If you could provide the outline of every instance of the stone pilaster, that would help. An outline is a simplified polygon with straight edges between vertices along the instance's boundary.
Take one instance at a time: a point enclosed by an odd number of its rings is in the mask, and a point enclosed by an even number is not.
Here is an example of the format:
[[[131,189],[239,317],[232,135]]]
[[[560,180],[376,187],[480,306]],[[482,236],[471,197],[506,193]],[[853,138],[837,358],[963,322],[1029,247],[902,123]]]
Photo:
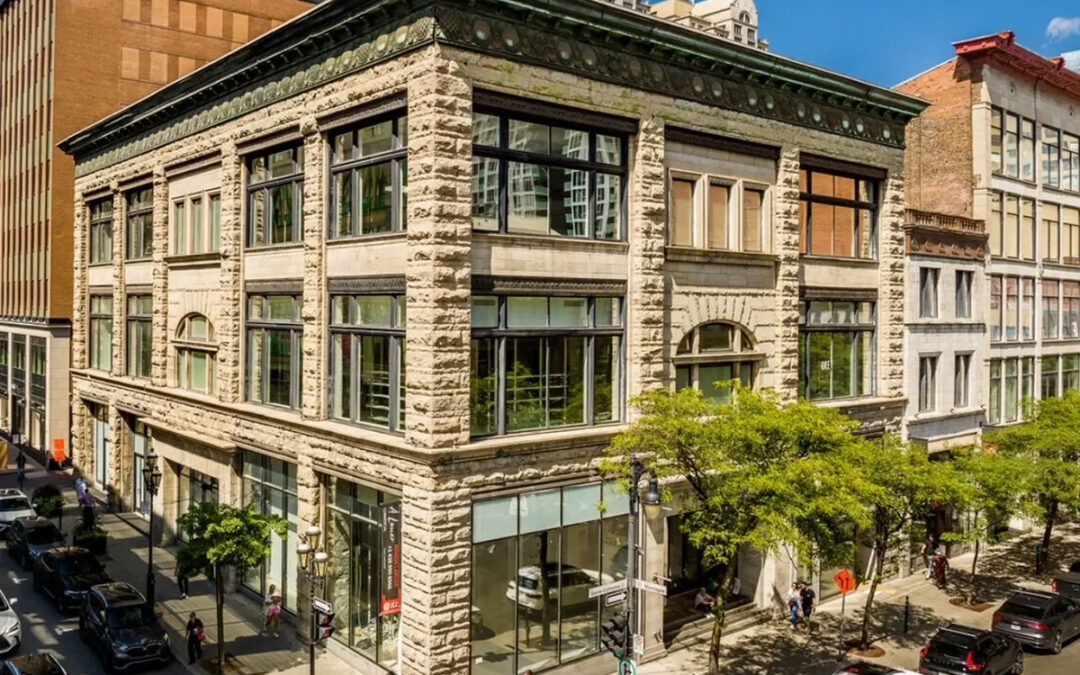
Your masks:
[[[470,87],[456,63],[444,58],[436,47],[428,50],[430,65],[424,75],[411,81],[408,88],[409,186],[407,284],[407,307],[406,438],[411,444],[424,448],[454,447],[469,440],[469,369],[470,347],[471,145],[472,113]]]
[[[664,278],[666,210],[665,205],[664,120],[646,113],[641,120],[638,134],[633,147],[629,229],[630,252],[630,273],[627,316],[629,340],[628,394],[632,396],[664,384],[665,283]]]
[[[325,364],[327,321],[325,225],[326,143],[322,137],[316,120],[312,117],[301,121],[304,144],[305,176],[303,202],[304,281],[303,293],[302,414],[307,419],[326,419],[326,388],[327,369]]]
[[[124,470],[125,461],[124,430],[125,423],[122,413],[113,405],[108,406],[108,421],[110,428],[110,437],[111,443],[108,461],[107,478],[107,485],[99,486],[104,490],[109,487],[119,494],[121,484],[125,481],[128,475]]]
[[[243,372],[241,367],[242,319],[243,314],[242,271],[243,240],[242,205],[244,197],[242,179],[242,160],[238,154],[235,142],[229,141],[222,148],[221,185],[220,297],[221,301],[219,319],[215,329],[219,349],[217,357],[217,389],[219,399],[227,404],[242,401]]]
[[[86,404],[79,396],[77,392],[73,392],[71,400],[71,449],[72,465],[84,475],[91,475],[93,468],[93,462],[92,441],[90,433],[90,415]]]
[[[779,265],[777,285],[777,327],[776,352],[773,358],[774,363],[776,388],[786,402],[792,402],[798,397],[799,377],[798,351],[799,329],[798,325],[799,307],[800,231],[799,179],[800,165],[800,149],[792,145],[783,145],[781,149],[775,194],[775,206],[774,227],[776,251],[779,257]]]
[[[902,167],[896,163],[890,170],[887,178],[882,184],[882,205],[879,214],[880,245],[879,258],[880,281],[878,302],[879,344],[879,395],[891,397],[904,397],[904,327],[905,234],[903,229],[905,213],[905,197]],[[889,430],[899,431],[898,427]]]
[[[467,490],[442,489],[432,484],[423,488],[405,486],[402,497],[402,577],[401,654],[403,675],[444,675],[469,672],[470,632],[469,628],[470,594],[471,504]]]
[[[74,207],[75,220],[74,224],[73,253],[74,263],[73,278],[72,319],[71,352],[71,369],[83,369],[87,367],[87,349],[88,255],[88,207],[83,193],[79,192],[76,196]]]
[[[153,195],[153,220],[152,285],[152,337],[151,382],[157,386],[166,386],[167,380],[170,340],[168,332],[168,269],[165,259],[168,254],[169,236],[169,188],[163,165],[154,168]]]
[[[124,289],[125,274],[126,208],[124,196],[119,190],[118,184],[114,182],[111,186],[113,193],[113,310],[111,374],[118,376],[124,373],[124,319],[126,311]]]

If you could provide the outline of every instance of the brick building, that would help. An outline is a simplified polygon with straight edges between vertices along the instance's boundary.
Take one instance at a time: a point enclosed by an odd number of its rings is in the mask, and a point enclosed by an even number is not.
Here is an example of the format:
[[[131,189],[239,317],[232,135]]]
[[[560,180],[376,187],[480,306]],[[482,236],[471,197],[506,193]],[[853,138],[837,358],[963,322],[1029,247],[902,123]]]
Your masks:
[[[99,0],[91,3],[56,0],[0,0],[0,429],[40,452],[69,442],[69,364],[72,285],[74,161],[54,146],[58,140],[187,74],[312,6],[304,0]],[[111,254],[91,262],[109,264]],[[111,236],[104,228],[97,235]]]
[[[326,530],[331,572],[326,593],[337,609],[334,649],[358,654],[361,672],[510,674],[532,669],[610,668],[610,656],[597,656],[599,623],[621,606],[587,599],[589,586],[625,577],[627,555],[626,498],[596,472],[598,457],[629,416],[628,398],[648,388],[694,386],[717,398],[730,378],[841,408],[863,421],[865,434],[900,429],[904,406],[904,126],[924,105],[915,99],[616,5],[557,0],[532,8],[506,1],[333,0],[61,143],[76,161],[73,441],[78,463],[134,507],[136,452],[150,443],[167,464],[160,501],[152,506],[174,538],[177,513],[201,498],[253,504],[290,522],[267,564],[239,581],[254,596],[275,582],[289,612],[306,613],[294,555],[298,532],[317,522]],[[642,527],[642,577],[671,579],[670,611],[704,574],[695,551],[681,538],[676,502]],[[795,573],[788,563],[747,551],[740,561],[741,592],[765,607]],[[644,596],[640,627],[649,656],[664,651],[665,602]],[[128,222],[148,223],[149,260],[125,258]],[[112,264],[90,265],[97,222],[114,225]],[[400,521],[400,577],[381,562]],[[133,339],[151,344],[148,367],[125,358]]]
[[[989,236],[988,283],[975,306],[982,306],[989,297],[987,358],[981,365],[988,425],[1008,424],[1024,419],[1023,399],[1058,396],[1065,389],[1080,388],[1080,119],[1075,111],[1080,100],[1080,74],[1065,68],[1061,58],[1046,58],[1017,44],[1012,31],[955,43],[956,57],[896,87],[899,91],[927,99],[932,105],[910,125],[906,162],[906,186],[909,203],[914,208],[985,220]]]

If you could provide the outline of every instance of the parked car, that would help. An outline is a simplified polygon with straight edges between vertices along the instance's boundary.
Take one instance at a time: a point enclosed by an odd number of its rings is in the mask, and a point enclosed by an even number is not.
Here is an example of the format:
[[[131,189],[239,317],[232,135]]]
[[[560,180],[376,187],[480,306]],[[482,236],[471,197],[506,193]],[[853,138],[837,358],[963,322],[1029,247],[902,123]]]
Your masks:
[[[21,622],[19,617],[4,594],[0,590],[0,654],[7,654],[16,650],[21,643]]]
[[[61,612],[80,608],[86,593],[92,586],[113,581],[105,572],[100,562],[86,549],[74,547],[58,547],[43,552],[35,562],[33,573],[33,588],[51,597]]]
[[[1064,643],[1080,634],[1080,606],[1074,601],[1057,593],[1026,590],[1013,593],[993,616],[992,627],[993,632],[1008,636],[1027,646],[1048,650],[1055,654],[1060,653]]]
[[[0,490],[0,537],[6,536],[7,530],[16,519],[36,515],[28,497],[22,492],[16,489],[5,488]]]
[[[917,675],[917,673],[907,670],[861,661],[856,661],[841,666],[833,675],[843,675],[847,674],[862,675]]]
[[[80,611],[79,626],[81,639],[93,647],[98,654],[106,671],[113,672],[147,664],[165,664],[173,658],[168,637],[159,619],[140,592],[126,582],[114,582],[94,586],[87,592]]]
[[[1073,562],[1070,566],[1069,573],[1080,573],[1080,560]]]
[[[920,653],[920,673],[927,675],[1018,675],[1023,672],[1023,649],[1017,640],[989,631],[952,623],[938,631]]]
[[[21,655],[5,662],[0,670],[0,675],[67,675],[66,671],[51,653],[41,651],[41,653]]]
[[[1056,574],[1051,585],[1053,592],[1057,593],[1074,600],[1080,602],[1080,573],[1072,572],[1064,572]]]
[[[595,586],[610,583],[615,580],[611,575],[564,564],[561,568],[561,604],[564,609],[596,602],[596,598],[588,598],[589,589]],[[506,596],[511,601],[517,600],[518,606],[533,611],[543,610],[540,570],[539,566],[527,566],[519,569],[517,581],[509,581]],[[556,564],[548,564],[546,571],[550,608],[558,607],[560,595],[560,567]]]
[[[34,563],[43,551],[59,546],[63,546],[65,541],[62,533],[50,520],[37,516],[16,519],[8,529],[7,540],[7,551],[21,564],[24,569],[31,569]]]

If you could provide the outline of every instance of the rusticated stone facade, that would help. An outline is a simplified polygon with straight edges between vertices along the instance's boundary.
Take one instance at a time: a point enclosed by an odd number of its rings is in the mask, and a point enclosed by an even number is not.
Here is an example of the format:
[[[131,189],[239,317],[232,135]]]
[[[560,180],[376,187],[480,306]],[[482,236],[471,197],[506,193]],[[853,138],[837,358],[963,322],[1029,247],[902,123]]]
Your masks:
[[[711,94],[684,96],[668,74],[631,88],[613,73],[592,73],[587,43],[551,33],[567,64],[542,66],[500,52],[521,35],[500,24],[499,47],[462,39],[467,10],[441,1],[418,7],[390,1],[379,25],[352,28],[361,14],[346,1],[328,2],[254,46],[274,50],[310,39],[329,23],[341,28],[323,61],[282,62],[269,80],[250,70],[249,54],[225,60],[201,75],[220,82],[222,98],[202,108],[193,89],[168,90],[144,103],[162,116],[153,128],[135,130],[114,117],[64,143],[77,160],[79,205],[112,193],[119,206],[125,187],[155,180],[154,378],[140,381],[123,371],[124,290],[143,278],[120,262],[108,271],[114,297],[113,372],[88,368],[89,313],[84,305],[75,313],[75,460],[87,476],[96,476],[94,406],[105,405],[112,428],[111,482],[129,507],[135,500],[129,480],[135,423],[152,428],[152,446],[168,463],[163,494],[176,495],[189,471],[217,481],[219,499],[237,504],[247,499],[247,459],[270,457],[295,475],[297,532],[318,521],[327,529],[336,507],[330,485],[342,480],[401,500],[401,668],[407,675],[490,672],[476,625],[497,621],[477,606],[477,583],[493,587],[504,608],[506,579],[473,578],[478,556],[489,554],[474,523],[474,504],[513,495],[597,485],[597,460],[622,422],[480,437],[475,434],[472,401],[473,296],[502,292],[530,296],[616,295],[624,300],[616,407],[621,421],[633,416],[625,400],[641,391],[674,384],[677,346],[688,332],[713,321],[736,325],[753,339],[754,387],[774,387],[790,400],[799,393],[799,304],[806,287],[852,289],[877,302],[877,370],[868,396],[828,403],[860,411],[870,431],[898,427],[903,393],[903,304],[902,123],[915,102],[895,96],[892,111],[840,118],[836,110],[717,80]],[[473,205],[474,112],[479,98],[485,107],[587,128],[591,120],[625,132],[625,235],[612,240],[474,230]],[[332,413],[335,371],[331,297],[345,287],[405,297],[404,425],[395,432],[345,421]],[[353,239],[332,237],[334,134],[373,117],[407,119],[407,228]],[[800,255],[800,170],[808,154],[881,173],[877,259],[852,261]],[[745,166],[764,197],[764,248],[760,251],[720,251],[671,246],[670,178],[696,150],[700,138],[702,157],[735,182]],[[251,356],[245,303],[250,292],[301,294],[300,402],[292,408],[250,401]],[[304,148],[302,242],[262,248],[248,246],[248,161],[256,153],[297,143]],[[169,186],[197,173],[220,198],[220,252],[201,257],[169,255]],[[193,312],[211,319],[215,387],[209,394],[180,389],[177,328]],[[652,596],[643,599],[641,624],[650,657],[662,651],[663,606]],[[763,606],[788,574],[770,561],[742,583]],[[652,521],[644,555],[655,574],[665,573],[668,520]],[[97,278],[77,246],[76,280],[83,301]],[[356,663],[363,672],[385,672],[391,662],[380,657]],[[161,499],[155,508],[173,529],[177,508]],[[489,31],[499,0],[476,9]],[[123,250],[122,208],[115,211],[115,246]],[[78,242],[88,236],[85,212],[75,220]],[[655,20],[635,15],[631,23],[646,32]],[[519,662],[539,656],[525,639]],[[740,60],[740,47],[708,58]],[[575,669],[574,657],[564,656],[559,673]],[[567,2],[566,13],[590,10]]]

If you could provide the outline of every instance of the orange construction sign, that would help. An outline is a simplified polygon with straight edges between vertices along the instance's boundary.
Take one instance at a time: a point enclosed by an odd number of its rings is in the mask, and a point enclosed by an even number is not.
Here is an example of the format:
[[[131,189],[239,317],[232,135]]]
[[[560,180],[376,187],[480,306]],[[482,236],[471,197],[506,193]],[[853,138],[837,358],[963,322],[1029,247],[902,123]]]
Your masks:
[[[66,461],[67,457],[65,446],[65,440],[61,438],[53,439],[53,456],[56,463],[61,465]]]
[[[842,594],[846,595],[854,590],[856,586],[856,580],[847,569],[843,569],[832,578]]]

